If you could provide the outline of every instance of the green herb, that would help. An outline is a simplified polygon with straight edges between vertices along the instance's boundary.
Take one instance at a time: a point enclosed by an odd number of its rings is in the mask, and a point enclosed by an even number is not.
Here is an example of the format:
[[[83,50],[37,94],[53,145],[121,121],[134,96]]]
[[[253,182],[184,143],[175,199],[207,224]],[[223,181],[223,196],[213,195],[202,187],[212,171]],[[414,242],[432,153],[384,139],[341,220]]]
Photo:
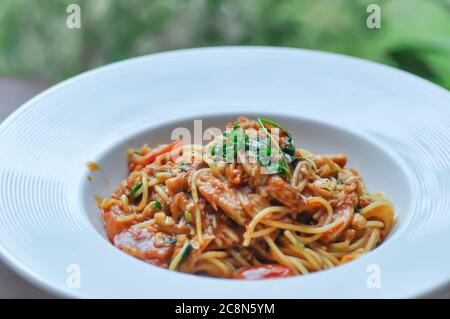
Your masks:
[[[281,176],[285,176],[287,171],[287,166],[286,168],[283,164],[279,165],[281,164],[274,166],[276,169],[275,175],[276,174]]]
[[[267,174],[275,174],[283,176],[286,174],[286,168],[281,164],[266,164],[262,163],[258,158],[258,165],[264,167],[265,169]]]
[[[282,126],[278,123],[272,120],[265,118],[260,118],[257,120],[261,120],[262,123],[270,125],[272,127],[280,129],[280,131],[286,134],[288,138],[290,138],[288,142],[293,142],[293,138],[289,130]]]
[[[298,240],[296,240],[297,246],[302,249],[306,248],[305,247],[305,245],[301,242]]]
[[[249,138],[247,134],[240,128],[239,124],[235,123],[232,130],[226,130],[223,135],[228,139],[223,142],[219,150],[215,149],[214,152],[216,154],[222,155],[222,157],[226,163],[230,163],[237,159],[238,152],[244,150],[249,150]],[[222,154],[219,153],[220,150]]]
[[[183,251],[180,253],[182,254],[180,259],[180,263],[184,262],[186,260],[193,248],[189,241],[187,241],[187,243],[182,247]]]
[[[215,155],[216,151],[216,145],[212,145],[209,150],[210,150],[210,153],[213,157]]]
[[[258,122],[259,122],[270,125],[272,127],[278,128],[284,132],[287,132],[287,130],[281,126],[281,125],[274,121],[266,118],[258,118]]]
[[[173,238],[168,238],[163,242],[167,245],[173,245],[177,243],[177,239]]]
[[[192,214],[190,212],[186,211],[185,214],[185,218],[187,222],[191,222],[192,220]]]
[[[265,168],[267,174],[271,174],[286,175],[286,171],[288,167],[286,165],[290,161],[284,162],[284,158],[276,163],[273,163],[272,158],[272,150],[269,143],[263,139],[259,139],[259,142],[257,152],[257,157],[256,157],[258,165]]]
[[[292,174],[290,170],[289,166],[284,153],[282,151],[279,144],[277,142],[264,125],[264,123],[268,123],[271,125],[277,125],[276,127],[280,127],[274,122],[263,118],[258,118],[258,123],[261,128],[268,137],[272,140],[273,144],[277,147],[278,151],[282,156],[281,157],[279,165],[278,163],[279,168],[278,169],[279,173],[283,172],[282,173],[281,175],[286,175],[291,176]],[[273,123],[275,124],[270,124]]]
[[[267,166],[271,165],[272,148],[271,147],[270,138],[268,137],[262,137],[258,136],[253,142],[253,148],[253,152],[256,148],[256,155],[257,161],[260,166]]]
[[[286,138],[285,142],[285,146],[284,146],[283,150],[285,153],[290,155],[293,156],[295,155],[296,149],[294,145],[293,137],[290,135],[289,134]]]
[[[181,263],[186,260],[189,254],[194,247],[192,246],[191,245],[189,240],[186,240],[183,245],[183,246],[176,255],[176,256],[173,257],[170,263],[168,268],[171,270],[175,270],[178,266]]]
[[[142,181],[139,182],[133,187],[131,191],[127,193],[127,197],[131,199],[134,199],[135,196],[137,191],[142,187]]]
[[[188,169],[185,164],[181,164],[178,168],[181,172],[187,172],[188,170]]]
[[[339,180],[339,172],[337,169],[336,172],[335,176],[336,180]]]
[[[158,202],[160,201],[156,199],[155,201],[151,206],[152,209],[162,209],[162,206],[160,202]]]
[[[286,154],[293,156],[295,155],[296,149],[294,145],[294,140],[292,134],[285,128],[276,122],[272,120],[270,120],[266,118],[259,118],[258,121],[261,127],[261,123],[270,125],[272,127],[280,129],[280,131],[286,134],[286,137],[285,142],[283,146],[282,151]]]

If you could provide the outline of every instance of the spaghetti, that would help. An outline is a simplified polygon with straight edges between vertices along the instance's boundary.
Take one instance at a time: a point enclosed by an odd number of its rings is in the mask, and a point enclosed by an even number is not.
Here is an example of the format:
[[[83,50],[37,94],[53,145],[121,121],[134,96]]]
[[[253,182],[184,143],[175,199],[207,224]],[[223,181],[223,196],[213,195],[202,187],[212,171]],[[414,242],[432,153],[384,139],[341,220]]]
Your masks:
[[[206,146],[184,144],[182,140],[152,149],[145,144],[140,150],[128,150],[130,174],[110,196],[99,204],[108,237],[115,246],[129,254],[157,266],[179,271],[225,278],[250,279],[281,277],[308,273],[334,267],[354,259],[378,246],[387,236],[394,224],[394,207],[381,193],[368,193],[358,173],[354,169],[346,167],[347,157],[343,155],[317,155],[295,146],[292,134],[277,123],[261,118],[256,121],[241,116],[235,123],[229,123],[225,131]]]

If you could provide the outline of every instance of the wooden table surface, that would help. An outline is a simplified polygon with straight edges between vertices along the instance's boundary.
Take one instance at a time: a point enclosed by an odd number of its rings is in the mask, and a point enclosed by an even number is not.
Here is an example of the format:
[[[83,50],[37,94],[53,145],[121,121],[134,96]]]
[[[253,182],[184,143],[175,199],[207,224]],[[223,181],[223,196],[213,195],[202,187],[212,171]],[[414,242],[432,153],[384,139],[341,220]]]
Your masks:
[[[39,81],[25,80],[10,78],[4,78],[0,77],[0,123],[12,112],[26,101],[38,93],[51,85],[51,83]],[[55,298],[55,296],[36,287],[19,276],[0,260],[0,299],[5,298]],[[422,297],[429,298],[450,298],[450,285],[445,285]]]

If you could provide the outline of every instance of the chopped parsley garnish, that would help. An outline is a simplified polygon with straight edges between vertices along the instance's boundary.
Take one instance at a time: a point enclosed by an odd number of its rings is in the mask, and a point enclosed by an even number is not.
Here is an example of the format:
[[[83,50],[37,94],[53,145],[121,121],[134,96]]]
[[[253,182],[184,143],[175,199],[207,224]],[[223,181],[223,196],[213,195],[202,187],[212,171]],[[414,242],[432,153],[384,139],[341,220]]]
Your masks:
[[[194,247],[191,244],[189,240],[186,240],[183,245],[181,249],[178,252],[175,257],[173,257],[169,265],[169,269],[173,270],[177,268],[178,265],[186,260]]]
[[[142,181],[139,182],[133,187],[131,191],[127,193],[127,197],[130,199],[134,199],[137,191],[142,187]]]
[[[258,124],[261,128],[260,132],[264,133],[263,135],[259,134],[257,137],[250,140],[250,136],[242,129],[239,123],[235,123],[223,133],[224,141],[219,144],[211,146],[209,150],[211,154],[217,160],[222,160],[226,163],[231,163],[238,160],[238,154],[245,154],[249,157],[255,159],[258,165],[264,167],[268,174],[274,174],[292,176],[290,165],[301,158],[295,156],[295,148],[292,135],[284,128],[277,123],[268,119],[262,118],[258,118]],[[286,136],[283,143],[283,148],[271,133],[270,130],[275,128],[280,129]]]
[[[212,145],[209,150],[211,155],[214,156],[215,156],[216,150],[216,145]]]
[[[294,156],[296,151],[296,149],[294,145],[293,137],[290,135],[289,134],[286,138],[284,147],[283,148],[283,152],[291,156]]]
[[[281,126],[281,125],[274,121],[266,118],[258,118],[258,122],[263,122],[261,123],[267,124],[271,127],[277,128],[281,130],[286,133],[287,133],[287,130]]]
[[[193,248],[191,244],[188,241],[183,248],[183,251],[180,259],[180,263],[184,262],[186,260]]]
[[[219,159],[221,157],[226,163],[230,163],[237,159],[237,156],[240,151],[245,151],[249,150],[249,136],[245,132],[236,122],[233,126],[232,130],[226,130],[223,135],[227,139],[221,144],[215,146],[214,149],[210,149],[211,153],[213,156],[217,155]]]
[[[155,201],[151,206],[152,209],[162,209],[162,206],[160,202],[158,202],[160,201],[156,199]]]
[[[280,128],[280,126],[274,122],[263,118],[258,118],[258,123],[261,128],[264,132],[271,140],[275,146],[278,150],[279,154],[281,154],[282,155],[277,166],[278,166],[278,174],[291,176],[292,174],[287,160],[285,154],[281,149],[279,144],[270,133],[264,124],[267,123],[272,126],[274,126],[278,128]]]

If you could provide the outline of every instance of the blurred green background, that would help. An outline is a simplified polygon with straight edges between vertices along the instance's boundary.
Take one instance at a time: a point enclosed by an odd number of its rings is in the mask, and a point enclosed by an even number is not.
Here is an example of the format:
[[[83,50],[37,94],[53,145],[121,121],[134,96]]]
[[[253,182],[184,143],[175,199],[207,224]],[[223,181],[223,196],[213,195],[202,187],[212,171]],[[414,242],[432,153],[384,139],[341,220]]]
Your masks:
[[[365,58],[394,66],[409,71],[450,89],[450,0],[235,0],[38,0],[0,0],[0,76],[10,76],[57,81],[100,65],[148,53],[191,47],[230,45],[263,45],[297,47],[329,51]],[[366,25],[367,7],[371,2],[381,6],[382,20],[382,29],[368,29]],[[70,29],[66,27],[66,8],[71,2],[81,6],[81,29]]]

